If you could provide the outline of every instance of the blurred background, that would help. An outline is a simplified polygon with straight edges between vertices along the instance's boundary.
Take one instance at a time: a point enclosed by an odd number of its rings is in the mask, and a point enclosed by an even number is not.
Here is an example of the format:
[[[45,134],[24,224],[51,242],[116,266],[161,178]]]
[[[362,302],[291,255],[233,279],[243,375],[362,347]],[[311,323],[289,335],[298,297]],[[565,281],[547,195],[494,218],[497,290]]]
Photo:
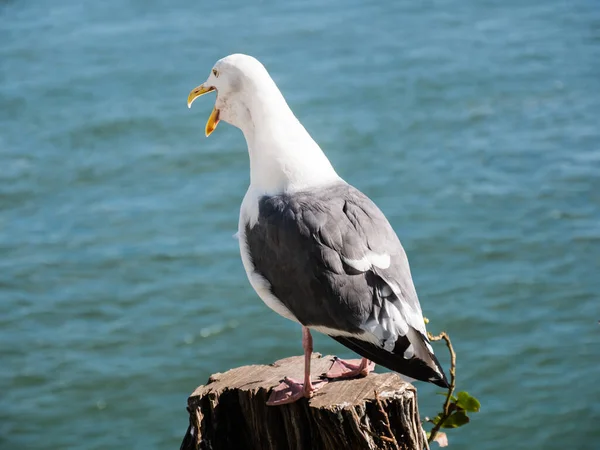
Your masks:
[[[237,51],[254,55],[266,65],[296,114],[325,151],[341,175],[376,201],[395,227],[409,255],[415,282],[431,331],[448,330],[458,354],[458,388],[479,397],[483,408],[466,428],[449,432],[450,448],[598,449],[600,406],[600,9],[595,0],[364,2],[360,1],[248,2],[74,1],[0,1],[0,449],[178,448],[187,426],[186,397],[212,373],[301,353],[300,328],[266,308],[247,283],[235,242],[239,205],[249,182],[246,145],[239,131],[223,123],[208,140],[202,130],[215,100],[210,94],[186,109],[188,91],[205,80],[216,59]],[[435,415],[443,401],[435,387],[419,383],[421,415]],[[316,336],[316,351],[347,356],[352,354],[325,336]],[[444,345],[435,346],[443,364],[449,364]]]

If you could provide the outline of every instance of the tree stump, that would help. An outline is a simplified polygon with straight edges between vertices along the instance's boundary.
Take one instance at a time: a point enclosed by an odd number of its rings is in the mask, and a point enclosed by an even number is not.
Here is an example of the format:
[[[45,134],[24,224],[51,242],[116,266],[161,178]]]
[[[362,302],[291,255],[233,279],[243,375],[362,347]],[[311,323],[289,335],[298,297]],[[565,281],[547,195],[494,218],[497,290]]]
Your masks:
[[[180,450],[337,450],[386,449],[421,450],[427,447],[418,412],[416,389],[395,373],[371,374],[364,378],[333,381],[323,387],[309,400],[303,399],[292,405],[266,406],[269,393],[286,376],[303,379],[303,356],[298,356],[280,360],[271,365],[256,365],[241,367],[212,375],[206,385],[199,386],[188,399],[189,425]],[[331,356],[323,357],[314,353],[311,366],[313,380],[329,369],[333,360]]]

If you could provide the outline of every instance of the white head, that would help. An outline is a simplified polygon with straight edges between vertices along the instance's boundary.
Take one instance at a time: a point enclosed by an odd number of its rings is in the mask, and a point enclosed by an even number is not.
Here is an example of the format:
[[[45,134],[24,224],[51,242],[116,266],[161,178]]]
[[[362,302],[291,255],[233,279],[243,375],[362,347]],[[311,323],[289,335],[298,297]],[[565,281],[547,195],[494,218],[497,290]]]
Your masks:
[[[262,192],[278,192],[298,189],[339,180],[338,176],[321,150],[291,111],[281,93],[263,65],[253,57],[241,54],[234,54],[217,61],[206,81],[191,91],[188,97],[188,108],[200,96],[215,90],[217,94],[215,105],[206,125],[206,136],[211,135],[220,120],[227,122],[241,129],[245,136],[250,157],[251,185]]]
[[[259,114],[269,114],[268,108],[281,110],[282,105],[289,109],[279,90],[263,65],[256,58],[243,54],[232,54],[216,62],[207,80],[202,84],[191,91],[188,97],[188,107],[190,107],[196,98],[216,89],[217,95],[213,111],[206,125],[206,136],[210,135],[214,131],[220,119],[241,129],[246,132],[245,128],[253,124]]]

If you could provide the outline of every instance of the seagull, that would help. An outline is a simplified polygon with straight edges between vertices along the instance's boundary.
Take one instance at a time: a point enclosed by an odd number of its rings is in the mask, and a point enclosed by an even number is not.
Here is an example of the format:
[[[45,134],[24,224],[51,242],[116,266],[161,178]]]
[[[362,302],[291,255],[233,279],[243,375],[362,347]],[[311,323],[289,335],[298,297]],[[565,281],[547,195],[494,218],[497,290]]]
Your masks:
[[[339,176],[322,150],[295,116],[265,67],[256,58],[242,54],[232,54],[217,61],[205,82],[191,91],[187,99],[188,107],[200,96],[216,90],[216,101],[205,128],[207,138],[222,120],[240,129],[246,139],[250,163],[250,184],[241,205],[238,228],[238,237],[242,262],[250,284],[265,304],[280,315],[301,325],[305,367],[303,380],[285,378],[269,397],[267,405],[280,405],[310,397],[330,379],[366,376],[378,364],[412,379],[430,382],[445,388],[449,387],[446,376],[431,347],[417,294],[412,279],[407,256],[395,232],[383,213],[368,197]],[[311,380],[310,364],[313,345],[311,330],[326,334],[361,356],[362,360],[335,359],[329,371],[319,380]]]

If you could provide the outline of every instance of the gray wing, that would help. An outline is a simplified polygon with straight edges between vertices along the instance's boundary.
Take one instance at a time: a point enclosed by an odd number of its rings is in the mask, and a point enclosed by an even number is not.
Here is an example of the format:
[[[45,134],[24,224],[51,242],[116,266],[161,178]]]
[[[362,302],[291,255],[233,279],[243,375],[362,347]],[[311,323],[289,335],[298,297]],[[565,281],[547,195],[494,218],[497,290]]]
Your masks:
[[[443,386],[447,384],[443,373],[427,339],[421,310],[410,272],[407,257],[393,229],[383,214],[371,200],[355,188],[344,183],[317,190],[262,198],[259,203],[258,223],[245,227],[248,250],[256,271],[268,281],[273,295],[279,299],[303,325],[328,330],[327,334],[353,350],[379,364],[417,379],[435,382]]]

